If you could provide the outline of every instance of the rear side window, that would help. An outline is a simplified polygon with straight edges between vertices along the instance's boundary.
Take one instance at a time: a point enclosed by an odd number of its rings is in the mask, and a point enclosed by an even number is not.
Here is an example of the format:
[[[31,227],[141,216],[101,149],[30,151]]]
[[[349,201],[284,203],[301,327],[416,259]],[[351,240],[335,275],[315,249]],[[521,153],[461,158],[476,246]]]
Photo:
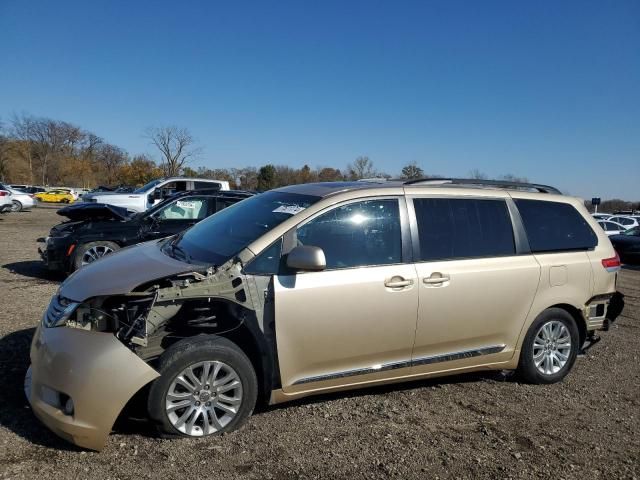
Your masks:
[[[213,190],[218,189],[220,185],[214,182],[209,182],[195,181],[194,184],[194,189],[196,190],[209,189]]]
[[[480,199],[415,198],[413,202],[417,221],[420,248],[419,261],[427,261],[515,255],[515,246],[512,225],[507,205],[504,200]]]
[[[597,236],[582,216],[572,205],[564,203],[524,199],[514,199],[522,218],[532,252],[551,252],[581,250],[593,249],[597,244]]]

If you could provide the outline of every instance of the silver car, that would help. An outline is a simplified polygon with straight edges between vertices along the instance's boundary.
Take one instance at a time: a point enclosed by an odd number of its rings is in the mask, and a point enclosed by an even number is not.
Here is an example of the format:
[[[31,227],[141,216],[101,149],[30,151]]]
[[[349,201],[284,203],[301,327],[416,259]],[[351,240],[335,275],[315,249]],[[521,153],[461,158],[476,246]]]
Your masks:
[[[12,205],[11,206],[11,212],[17,212],[30,209],[36,207],[36,202],[32,195],[20,190],[12,188],[11,186],[0,184],[0,189],[5,190],[9,192]]]
[[[10,211],[12,207],[11,198],[11,193],[6,190],[2,190],[4,189],[0,188],[0,213],[5,213]]]

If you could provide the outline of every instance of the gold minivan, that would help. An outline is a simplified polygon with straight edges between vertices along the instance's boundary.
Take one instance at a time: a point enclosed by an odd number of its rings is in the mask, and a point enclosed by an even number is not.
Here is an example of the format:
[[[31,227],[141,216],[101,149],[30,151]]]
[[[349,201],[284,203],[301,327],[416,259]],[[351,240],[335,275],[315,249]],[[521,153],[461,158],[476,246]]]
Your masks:
[[[559,382],[571,369],[580,350],[613,321],[622,309],[621,295],[616,293],[616,276],[621,264],[608,238],[584,208],[582,201],[541,185],[444,179],[409,181],[320,183],[290,186],[260,194],[229,207],[176,236],[129,247],[78,270],[65,281],[51,301],[34,336],[25,390],[35,414],[55,433],[79,446],[101,450],[120,411],[135,394],[145,395],[149,417],[162,434],[197,437],[229,431],[245,423],[258,401],[273,404],[314,394],[479,370],[516,370],[523,381],[539,384]]]

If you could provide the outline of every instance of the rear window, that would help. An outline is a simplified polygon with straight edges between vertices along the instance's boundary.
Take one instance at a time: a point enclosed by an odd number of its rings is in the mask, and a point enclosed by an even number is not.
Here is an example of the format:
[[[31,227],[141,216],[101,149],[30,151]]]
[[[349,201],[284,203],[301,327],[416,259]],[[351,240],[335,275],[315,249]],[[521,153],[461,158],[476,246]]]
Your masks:
[[[489,199],[455,199],[433,198],[415,198],[413,201],[418,229],[420,250],[419,260],[425,261],[502,256],[515,255],[515,246],[511,219],[505,201]]]
[[[514,199],[522,218],[532,252],[550,252],[584,250],[593,249],[597,244],[597,237],[587,222],[582,216],[572,205],[564,203],[524,199]]]

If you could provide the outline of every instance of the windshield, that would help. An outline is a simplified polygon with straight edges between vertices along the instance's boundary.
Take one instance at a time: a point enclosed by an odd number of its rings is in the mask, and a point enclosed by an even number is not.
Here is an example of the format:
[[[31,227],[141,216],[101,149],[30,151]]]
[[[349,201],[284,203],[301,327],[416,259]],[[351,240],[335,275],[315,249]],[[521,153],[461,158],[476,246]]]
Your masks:
[[[271,191],[249,198],[227,208],[202,221],[186,231],[172,242],[191,262],[213,266],[220,265],[238,253],[251,243],[287,219],[318,201],[320,197],[283,192]],[[172,248],[164,251],[170,254],[176,249]]]
[[[634,236],[640,236],[640,227],[635,227],[622,232],[623,235]]]
[[[133,193],[137,193],[141,194],[146,192],[162,181],[158,179],[152,181],[141,187],[133,191]]]

